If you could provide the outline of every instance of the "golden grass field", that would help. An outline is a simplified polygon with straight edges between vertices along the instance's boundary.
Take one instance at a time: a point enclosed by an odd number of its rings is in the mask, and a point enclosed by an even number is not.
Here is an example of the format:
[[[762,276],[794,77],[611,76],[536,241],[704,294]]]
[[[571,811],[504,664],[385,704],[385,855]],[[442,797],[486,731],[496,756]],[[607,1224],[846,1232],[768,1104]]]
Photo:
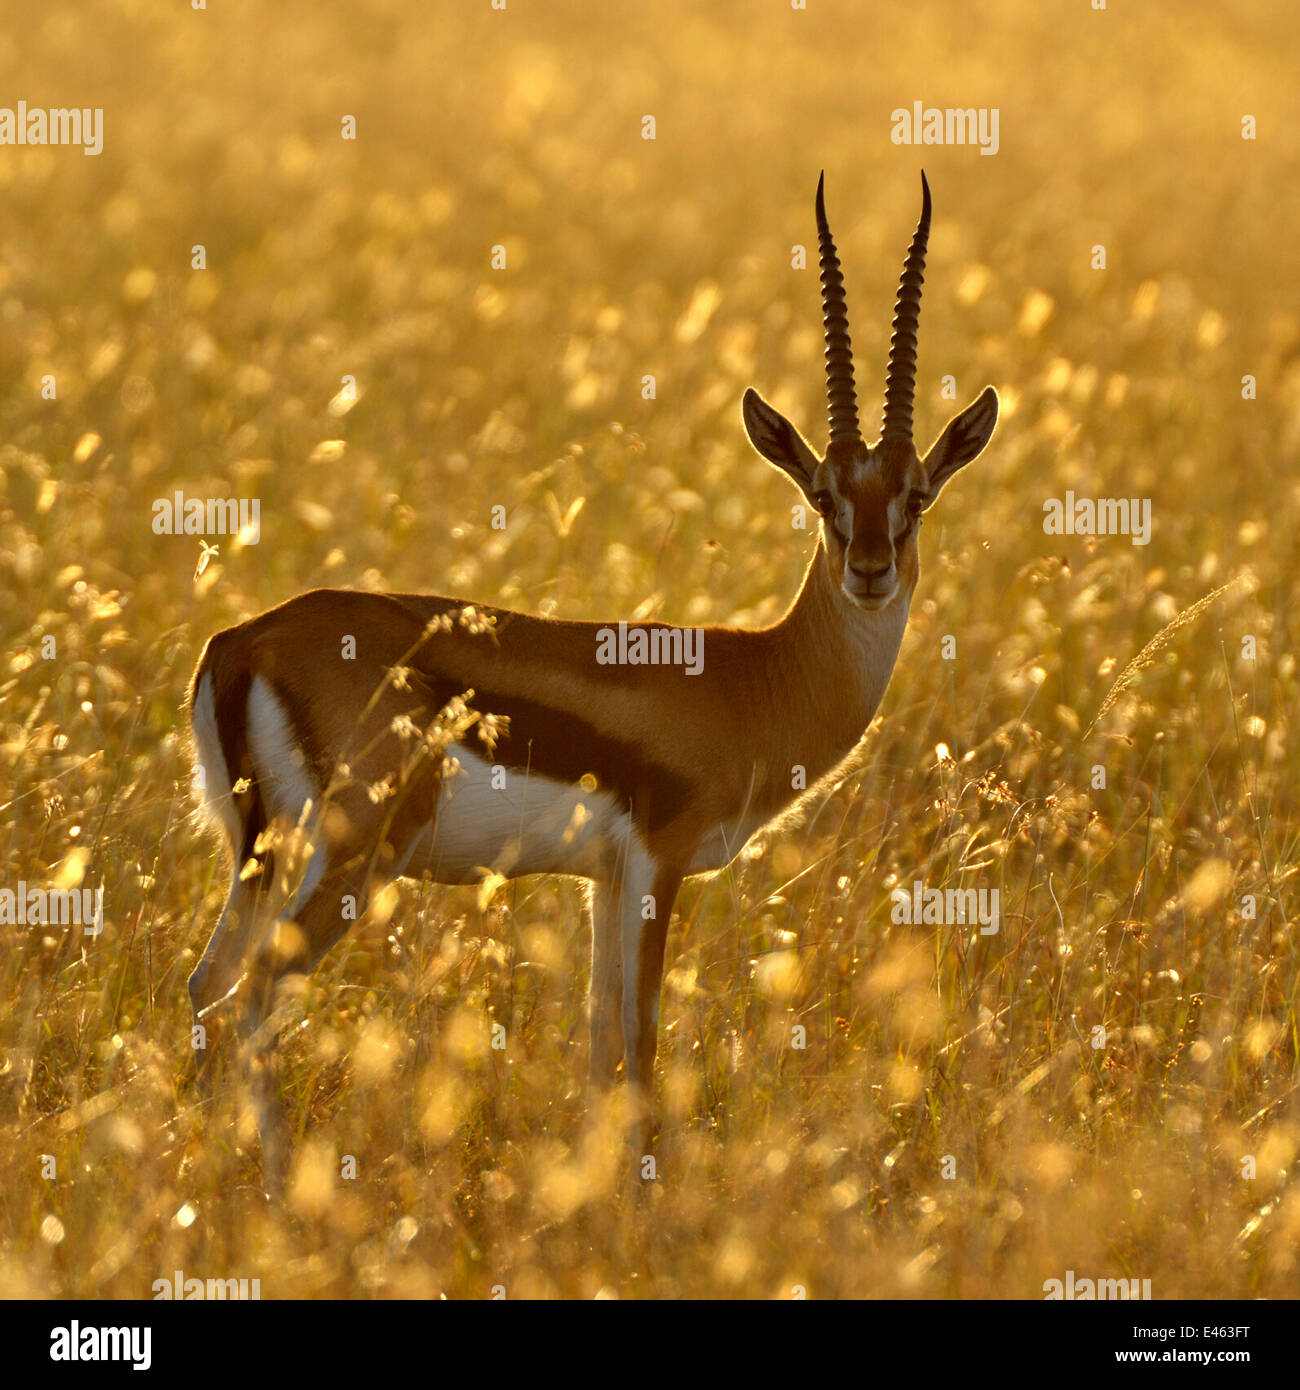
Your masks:
[[[1300,1294],[1300,1105],[1295,866],[1300,837],[1294,612],[1300,611],[1300,319],[1294,88],[1300,21],[1275,5],[1043,6],[784,4],[407,3],[183,5],[91,0],[13,16],[0,40],[0,102],[103,107],[104,151],[0,147],[0,662],[0,885],[104,886],[104,933],[0,926],[0,1295],[145,1298],[170,1275],[260,1278],[263,1297],[440,1297],[1040,1298],[1051,1277],[1149,1277],[1154,1298]],[[738,402],[751,382],[823,446],[826,434],[817,269],[792,270],[791,247],[815,244],[811,201],[820,169],[845,266],[865,427],[877,421],[893,296],[925,166],[936,202],[919,347],[918,444],[990,380],[1003,398],[992,446],[950,486],[921,533],[922,575],[898,668],[858,763],[803,821],[682,892],[669,940],[660,1050],[660,1176],[637,1202],[622,1193],[616,1111],[584,1111],[586,941],[577,880],[533,878],[480,892],[403,883],[310,980],[283,1074],[299,1157],[284,1203],[266,1199],[252,1117],[232,1079],[206,1115],[196,1103],[186,979],[220,910],[228,871],[194,814],[182,700],[207,635],[311,585],[427,589],[562,616],[768,623],[792,600],[813,542],[789,524],[797,492],[747,445]],[[176,491],[261,499],[260,544],[222,538],[200,577],[198,538],[153,534],[151,504]],[[889,111],[914,102],[1000,109],[1000,151],[893,145]],[[916,881],[1000,890],[1001,931],[892,923],[889,889]],[[1152,542],[1043,534],[1043,503],[1065,493],[1152,499]]]

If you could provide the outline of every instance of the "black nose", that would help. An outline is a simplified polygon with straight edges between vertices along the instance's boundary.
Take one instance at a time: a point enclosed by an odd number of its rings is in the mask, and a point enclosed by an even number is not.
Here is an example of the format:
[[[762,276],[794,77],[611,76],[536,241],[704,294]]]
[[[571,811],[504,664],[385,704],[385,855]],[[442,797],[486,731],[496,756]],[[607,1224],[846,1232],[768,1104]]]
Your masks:
[[[874,585],[878,581],[885,582],[894,563],[890,560],[883,563],[861,563],[850,561],[848,568],[852,575],[869,587]]]

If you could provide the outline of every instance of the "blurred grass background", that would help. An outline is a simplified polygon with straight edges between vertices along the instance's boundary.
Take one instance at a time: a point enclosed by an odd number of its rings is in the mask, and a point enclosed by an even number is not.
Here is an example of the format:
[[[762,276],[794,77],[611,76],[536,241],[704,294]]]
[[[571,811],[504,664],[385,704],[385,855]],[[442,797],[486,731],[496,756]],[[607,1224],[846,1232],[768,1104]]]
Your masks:
[[[1295,14],[1270,4],[998,7],[709,4],[259,3],[206,10],[115,0],[25,10],[4,0],[0,102],[104,107],[104,152],[0,147],[0,660],[0,885],[103,883],[103,936],[0,927],[0,1294],[147,1296],[158,1277],[260,1277],[264,1296],[729,1296],[1040,1297],[1049,1277],[1149,1277],[1155,1298],[1300,1293],[1295,909],[1297,532],[1300,375]],[[586,942],[573,881],[528,879],[492,896],[408,885],[313,977],[285,1076],[302,1155],[287,1206],[265,1202],[249,1118],[235,1089],[202,1121],[194,1105],[185,978],[219,911],[224,877],[192,816],[180,701],[206,635],[312,584],[435,590],[566,616],[769,622],[793,597],[811,541],[788,524],[795,494],[744,442],[738,399],[752,382],[821,445],[825,436],[817,271],[791,269],[791,247],[815,244],[811,200],[820,168],[845,269],[865,426],[877,421],[893,291],[916,215],[922,162],[935,192],[916,412],[922,442],[979,387],[998,385],[1003,413],[991,450],[953,484],[926,528],[912,626],[865,759],[803,825],[683,892],[671,936],[663,1015],[661,1176],[639,1212],[616,1197],[615,1117],[581,1107]],[[261,543],[227,540],[198,579],[196,538],[152,533],[152,502],[177,490],[261,499]],[[1000,935],[891,923],[888,889],[914,881],[1001,890]],[[1043,535],[1042,502],[1066,491],[1152,499],[1153,543]],[[892,145],[890,111],[912,104],[1000,109],[1000,152]],[[1171,638],[1094,730],[1088,728],[1123,666],[1179,612],[1234,577],[1241,583]]]

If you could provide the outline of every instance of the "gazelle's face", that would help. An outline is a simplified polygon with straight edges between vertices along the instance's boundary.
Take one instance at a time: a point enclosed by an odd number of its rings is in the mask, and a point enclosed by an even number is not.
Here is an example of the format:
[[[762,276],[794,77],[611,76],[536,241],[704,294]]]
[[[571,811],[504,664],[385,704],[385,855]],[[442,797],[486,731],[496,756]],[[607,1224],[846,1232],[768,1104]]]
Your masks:
[[[998,414],[998,397],[988,386],[973,403],[953,418],[935,444],[922,459],[909,439],[883,438],[871,447],[857,441],[843,449],[833,444],[825,459],[818,457],[795,427],[751,389],[742,402],[745,424],[755,449],[793,479],[822,520],[822,533],[831,579],[847,601],[863,611],[875,611],[911,594],[919,574],[917,539],[922,513],[933,505],[948,479],[981,452],[992,433]]]
[[[927,497],[923,468],[911,445],[892,442],[871,447],[859,445],[847,459],[834,463],[823,459],[813,471],[810,501],[820,514],[829,575],[850,603],[868,612],[884,608],[900,597],[909,598],[919,575],[918,534]]]

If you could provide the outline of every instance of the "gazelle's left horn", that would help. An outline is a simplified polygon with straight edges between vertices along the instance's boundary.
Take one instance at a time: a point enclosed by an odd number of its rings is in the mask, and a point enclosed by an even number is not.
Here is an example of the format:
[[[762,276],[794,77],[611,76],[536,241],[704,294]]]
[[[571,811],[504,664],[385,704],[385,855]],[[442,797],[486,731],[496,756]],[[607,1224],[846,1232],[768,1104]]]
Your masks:
[[[913,440],[913,409],[917,360],[917,340],[921,294],[931,215],[931,199],[927,180],[922,170],[923,206],[916,230],[908,251],[898,289],[885,391],[882,437]]]

